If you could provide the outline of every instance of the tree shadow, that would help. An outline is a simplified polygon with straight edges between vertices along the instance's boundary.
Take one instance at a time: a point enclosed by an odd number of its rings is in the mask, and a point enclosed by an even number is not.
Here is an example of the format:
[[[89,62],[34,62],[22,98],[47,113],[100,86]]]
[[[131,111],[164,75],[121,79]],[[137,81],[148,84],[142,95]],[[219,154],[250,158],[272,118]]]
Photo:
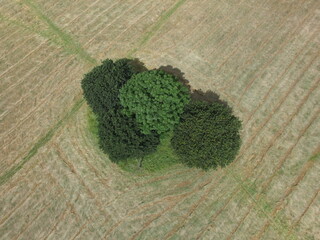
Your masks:
[[[142,73],[140,72],[148,71],[148,70],[144,63],[137,58],[133,58],[135,59],[131,59],[130,62],[131,65],[136,73]]]
[[[204,92],[200,89],[201,90],[196,90],[192,91],[191,95],[191,99],[194,101],[202,101],[206,102],[211,103],[215,102],[223,105],[226,107],[230,108],[230,107],[226,101],[221,100],[219,95],[216,93],[210,90]]]
[[[174,75],[178,80],[180,82],[189,89],[190,94],[193,101],[202,101],[210,103],[216,102],[221,104],[227,107],[229,107],[228,103],[220,99],[220,96],[216,93],[210,90],[203,92],[200,88],[199,90],[193,89],[192,88],[189,81],[183,76],[185,75],[181,70],[170,65],[166,65],[168,66],[162,66],[158,69],[162,70],[167,73]]]
[[[176,77],[178,80],[180,82],[185,86],[188,88],[190,93],[192,92],[192,89],[190,85],[188,80],[184,77],[184,73],[181,70],[170,65],[166,65],[168,66],[162,66],[158,68],[158,69],[163,71]]]

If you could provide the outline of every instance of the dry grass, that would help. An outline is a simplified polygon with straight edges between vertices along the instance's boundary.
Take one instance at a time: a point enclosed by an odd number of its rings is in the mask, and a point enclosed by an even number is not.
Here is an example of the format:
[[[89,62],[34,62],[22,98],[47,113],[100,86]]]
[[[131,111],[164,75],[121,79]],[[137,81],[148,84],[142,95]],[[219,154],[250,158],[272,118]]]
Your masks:
[[[320,36],[320,5],[318,0],[224,1],[220,0],[110,1],[94,0],[57,1],[31,0],[12,1],[4,0],[0,8],[0,146],[0,239],[319,239],[320,225],[319,169],[320,151],[319,139],[320,133],[320,64],[319,56]],[[137,57],[150,68],[171,65],[180,69],[193,88],[214,91],[230,104],[243,122],[242,147],[236,160],[227,168],[208,172],[177,166],[164,173],[136,176],[121,170],[100,152],[87,126],[87,108],[81,97],[80,81],[84,73],[104,58],[121,58],[126,56]]]

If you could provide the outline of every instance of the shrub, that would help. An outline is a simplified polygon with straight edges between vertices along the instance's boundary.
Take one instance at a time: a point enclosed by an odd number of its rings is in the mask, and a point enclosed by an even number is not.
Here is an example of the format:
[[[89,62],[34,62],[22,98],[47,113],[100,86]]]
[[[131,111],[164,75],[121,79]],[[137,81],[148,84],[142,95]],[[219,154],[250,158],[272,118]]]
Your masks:
[[[234,116],[233,116],[230,108],[218,103],[214,103],[210,104],[205,102],[191,102],[186,107],[184,112],[181,116],[180,123],[174,131],[174,135],[171,141],[172,145],[179,157],[181,161],[191,167],[196,167],[204,169],[215,168],[219,166],[223,167],[233,161],[240,147],[240,138],[239,131],[242,123]]]
[[[128,116],[135,116],[138,123],[143,133],[148,134],[153,130],[160,134],[167,132],[173,129],[174,125],[179,122],[179,115],[183,112],[184,106],[188,103],[190,98],[188,93],[188,89],[179,82],[177,80],[174,76],[166,73],[160,70],[153,70],[134,75],[120,90],[120,100],[121,104],[124,108],[124,113]]]

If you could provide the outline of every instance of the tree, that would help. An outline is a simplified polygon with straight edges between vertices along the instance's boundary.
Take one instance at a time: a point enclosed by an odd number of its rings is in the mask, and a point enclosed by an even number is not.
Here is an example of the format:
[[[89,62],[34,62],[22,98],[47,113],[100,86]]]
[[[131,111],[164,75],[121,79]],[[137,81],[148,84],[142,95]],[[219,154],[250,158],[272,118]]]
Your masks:
[[[143,133],[148,134],[154,130],[159,134],[161,134],[170,130],[179,122],[179,115],[183,112],[184,106],[188,103],[190,98],[189,96],[188,89],[179,82],[175,77],[160,70],[151,70],[134,75],[120,90],[120,102],[124,109],[123,112],[128,116],[135,116],[138,123]]]
[[[230,108],[218,103],[214,103],[210,104],[205,102],[191,102],[186,107],[179,124],[174,131],[174,135],[171,141],[172,145],[182,162],[191,167],[196,167],[204,169],[215,168],[219,166],[223,167],[233,161],[240,147],[240,138],[239,131],[242,123],[234,116],[233,116]]]
[[[98,120],[99,124],[98,130],[99,132],[99,140],[100,148],[106,153],[107,153],[112,161],[115,162],[129,158],[129,157],[142,159],[146,155],[156,150],[156,148],[160,141],[159,139],[159,135],[153,132],[147,135],[143,134],[138,127],[136,122],[134,118],[128,117],[121,113],[121,108],[108,111],[106,114],[100,115]]]
[[[91,71],[85,75],[81,83],[82,85],[84,97],[89,105],[92,109],[94,113],[98,115],[103,114],[107,111],[111,109],[117,104],[119,103],[119,90],[131,77],[135,73],[129,59],[121,59],[114,62],[112,60],[108,59],[103,61],[101,65],[96,67]]]
[[[132,64],[132,60],[122,59],[115,61],[107,59],[101,65],[94,68],[91,72],[87,73],[82,81],[82,86],[85,99],[97,117],[99,142],[100,148],[109,155],[110,159],[115,162],[129,158],[138,158],[142,159],[145,155],[154,151],[159,143],[159,135],[153,131],[147,135],[142,133],[136,122],[135,115],[127,116],[122,113],[123,108],[120,103],[119,96],[119,90],[139,69]]]

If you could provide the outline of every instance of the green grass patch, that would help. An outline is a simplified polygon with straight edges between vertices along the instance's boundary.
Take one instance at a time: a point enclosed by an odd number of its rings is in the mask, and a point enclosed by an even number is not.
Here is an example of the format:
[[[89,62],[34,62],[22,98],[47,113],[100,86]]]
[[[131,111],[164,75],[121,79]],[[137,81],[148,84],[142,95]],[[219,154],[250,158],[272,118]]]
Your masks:
[[[161,137],[159,146],[157,148],[156,152],[145,156],[142,162],[142,167],[139,166],[140,159],[132,158],[119,162],[118,165],[119,167],[128,172],[134,173],[138,175],[143,175],[161,171],[180,163],[179,162],[178,157],[175,153],[171,146],[171,142],[170,141],[172,137],[172,132]],[[96,139],[96,143],[98,144],[98,123],[97,118],[90,108],[87,115],[88,129],[92,136]]]

